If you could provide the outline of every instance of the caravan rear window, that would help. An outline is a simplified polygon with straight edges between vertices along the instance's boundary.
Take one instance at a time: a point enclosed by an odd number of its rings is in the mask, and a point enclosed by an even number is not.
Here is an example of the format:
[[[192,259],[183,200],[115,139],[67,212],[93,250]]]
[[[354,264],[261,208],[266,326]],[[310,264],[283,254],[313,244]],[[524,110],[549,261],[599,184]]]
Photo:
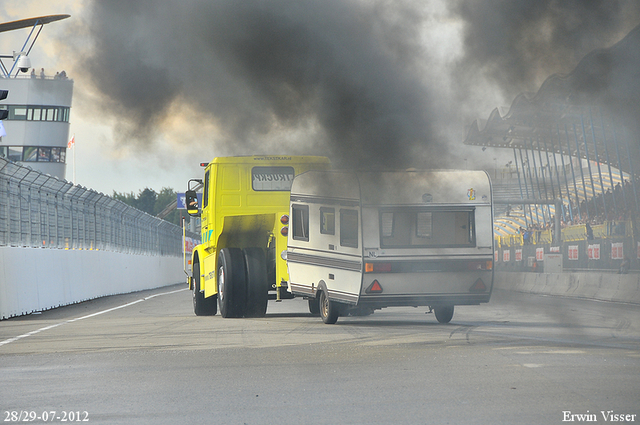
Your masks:
[[[380,235],[382,247],[471,247],[475,245],[474,209],[435,209],[431,210],[417,209],[380,210]]]

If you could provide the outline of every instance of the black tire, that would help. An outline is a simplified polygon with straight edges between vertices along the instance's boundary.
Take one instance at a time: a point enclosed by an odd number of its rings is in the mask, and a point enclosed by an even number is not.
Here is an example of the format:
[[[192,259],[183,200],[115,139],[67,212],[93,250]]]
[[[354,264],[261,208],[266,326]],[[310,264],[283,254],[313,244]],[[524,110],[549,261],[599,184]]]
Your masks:
[[[434,308],[435,316],[438,322],[444,324],[449,323],[452,319],[454,312],[454,306],[440,306]]]
[[[319,305],[320,315],[322,319],[325,324],[335,324],[337,321],[340,314],[340,309],[338,303],[334,301],[330,301],[325,291],[321,291],[319,295]]]
[[[244,260],[242,251],[238,248],[224,248],[219,252],[218,259],[218,273],[217,277],[218,287],[218,296],[220,312],[224,318],[229,318],[242,317],[244,313],[246,288],[246,276]]]
[[[320,310],[319,299],[317,298],[313,298],[308,300],[308,304],[309,312],[314,316],[319,316],[320,314]]]
[[[246,279],[247,291],[246,304],[244,314],[245,317],[264,317],[266,313],[268,300],[268,291],[267,268],[266,256],[263,250],[259,248],[247,248],[243,250],[246,272]]]
[[[204,293],[200,291],[200,277],[199,262],[194,263],[192,272],[193,276],[193,301],[194,313],[198,316],[211,316],[217,314],[217,295],[205,298]]]

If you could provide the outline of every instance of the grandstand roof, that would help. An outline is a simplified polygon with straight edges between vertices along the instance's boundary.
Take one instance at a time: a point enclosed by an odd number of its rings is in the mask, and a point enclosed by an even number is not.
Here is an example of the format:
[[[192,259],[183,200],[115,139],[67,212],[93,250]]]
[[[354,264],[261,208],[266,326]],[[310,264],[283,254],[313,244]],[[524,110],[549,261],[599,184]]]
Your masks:
[[[637,168],[640,164],[640,47],[640,25],[612,47],[594,51],[584,57],[572,72],[566,75],[555,74],[547,78],[536,94],[520,94],[514,99],[508,112],[502,116],[498,108],[494,109],[486,122],[474,121],[467,132],[464,144],[490,147],[530,149],[567,154],[610,164],[625,171],[630,171],[629,157]],[[616,140],[619,150],[620,164],[616,150]]]
[[[33,18],[29,18],[20,20],[3,23],[0,23],[0,32],[12,31],[13,30],[25,28],[32,27],[36,25],[43,25],[60,20],[65,19],[71,16],[67,14],[61,15],[51,15]]]

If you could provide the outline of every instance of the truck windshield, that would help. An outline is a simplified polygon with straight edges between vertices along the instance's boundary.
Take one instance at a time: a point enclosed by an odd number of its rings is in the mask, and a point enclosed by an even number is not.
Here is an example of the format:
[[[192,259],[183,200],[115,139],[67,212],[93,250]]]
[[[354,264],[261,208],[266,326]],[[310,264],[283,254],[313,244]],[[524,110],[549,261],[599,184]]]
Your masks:
[[[293,167],[283,166],[285,167],[252,167],[252,188],[256,191],[290,191],[295,172]]]
[[[380,211],[380,231],[381,247],[394,247],[399,248],[408,247],[475,247],[474,209],[385,209]]]

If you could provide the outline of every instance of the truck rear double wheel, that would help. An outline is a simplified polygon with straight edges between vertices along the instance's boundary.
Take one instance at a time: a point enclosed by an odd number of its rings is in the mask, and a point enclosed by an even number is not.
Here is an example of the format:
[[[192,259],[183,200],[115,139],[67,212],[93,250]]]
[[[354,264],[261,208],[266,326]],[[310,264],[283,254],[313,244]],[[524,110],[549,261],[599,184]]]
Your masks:
[[[218,259],[218,273],[217,277],[219,306],[221,315],[225,318],[231,318],[242,317],[245,303],[246,283],[246,276],[243,255],[242,251],[238,248],[224,248],[219,252]]]
[[[316,298],[312,298],[308,300],[308,304],[309,312],[314,316],[318,316],[320,315],[320,311],[319,300]]]
[[[263,317],[266,313],[268,298],[268,286],[266,256],[263,250],[259,248],[246,248],[242,250],[238,248],[224,248],[219,252],[218,261],[218,296],[221,315],[225,318],[250,317]]]
[[[246,274],[246,302],[244,314],[245,317],[264,317],[266,313],[268,298],[268,280],[266,254],[261,248],[245,248],[243,252]]]
[[[200,291],[200,277],[199,262],[195,262],[193,265],[192,275],[193,273],[193,303],[194,313],[198,316],[209,316],[217,314],[217,296],[212,296],[208,298],[205,298],[204,293]]]

